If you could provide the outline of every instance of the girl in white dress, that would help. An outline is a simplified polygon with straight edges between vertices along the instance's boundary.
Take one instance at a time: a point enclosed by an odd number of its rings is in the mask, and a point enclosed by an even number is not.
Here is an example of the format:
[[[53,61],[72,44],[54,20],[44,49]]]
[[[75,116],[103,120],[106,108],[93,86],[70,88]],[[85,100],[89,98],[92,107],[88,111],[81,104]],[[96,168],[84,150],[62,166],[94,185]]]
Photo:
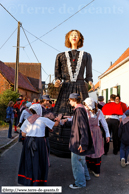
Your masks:
[[[59,121],[54,122],[47,118],[43,117],[41,117],[42,115],[42,109],[40,104],[34,104],[29,108],[33,115],[27,118],[24,122],[22,126],[21,125],[22,134],[25,138],[25,139],[21,155],[20,165],[19,166],[18,179],[18,183],[23,185],[26,186],[44,186],[47,184],[48,170],[48,154],[46,145],[45,132],[45,128],[46,126],[50,128],[52,130],[53,127],[58,125]]]

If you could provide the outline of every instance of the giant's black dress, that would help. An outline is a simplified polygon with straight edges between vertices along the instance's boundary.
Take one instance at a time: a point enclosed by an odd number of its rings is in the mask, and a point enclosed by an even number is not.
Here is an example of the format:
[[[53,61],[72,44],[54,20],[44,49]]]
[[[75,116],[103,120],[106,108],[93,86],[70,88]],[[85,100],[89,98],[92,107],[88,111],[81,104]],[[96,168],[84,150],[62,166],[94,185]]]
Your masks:
[[[82,60],[79,72],[76,81],[71,81],[71,80],[68,67],[68,59],[65,52],[64,52],[57,55],[55,65],[55,77],[56,79],[60,79],[63,83],[54,109],[54,113],[57,114],[61,113],[64,115],[72,115],[72,110],[68,102],[69,95],[72,93],[79,93],[81,97],[82,101],[87,97],[88,97],[88,86],[87,82],[92,81],[92,59],[90,54],[86,52],[83,53]],[[55,154],[56,155],[63,157],[69,157],[70,155],[69,147],[68,147],[70,135],[70,126],[69,128],[64,126],[59,126],[54,128],[54,132],[49,135],[49,139],[51,150],[51,152]],[[68,52],[69,58],[71,63],[72,73],[73,74],[74,74],[78,65],[77,65],[80,59],[80,51],[74,50]],[[73,60],[73,56],[76,56],[74,62]],[[85,73],[85,78],[84,75],[84,71]]]

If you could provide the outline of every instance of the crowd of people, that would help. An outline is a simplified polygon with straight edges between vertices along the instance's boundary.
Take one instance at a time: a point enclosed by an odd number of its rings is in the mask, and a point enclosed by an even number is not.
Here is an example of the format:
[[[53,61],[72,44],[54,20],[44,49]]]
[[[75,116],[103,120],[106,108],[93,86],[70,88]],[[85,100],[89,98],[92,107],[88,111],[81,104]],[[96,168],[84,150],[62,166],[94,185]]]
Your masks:
[[[129,163],[127,160],[129,152],[129,109],[127,105],[120,101],[119,95],[110,95],[110,101],[105,105],[103,96],[98,96],[98,103],[91,98],[86,98],[82,104],[80,95],[76,93],[72,93],[69,97],[69,104],[74,107],[73,116],[67,116],[61,117],[63,115],[55,116],[49,95],[43,95],[40,101],[35,99],[31,102],[21,96],[17,99],[16,103],[10,101],[6,111],[7,113],[7,118],[12,119],[9,124],[8,137],[12,139],[12,131],[13,121],[14,119],[14,132],[19,133],[16,127],[20,127],[20,132],[19,139],[23,142],[23,146],[19,168],[18,177],[18,183],[27,186],[38,186],[47,185],[48,169],[50,165],[49,157],[50,151],[48,133],[53,131],[54,126],[62,125],[71,126],[71,133],[69,143],[69,148],[71,152],[71,160],[73,175],[75,180],[75,184],[70,184],[69,187],[73,189],[81,188],[86,186],[86,181],[90,180],[89,170],[96,177],[100,177],[101,158],[103,154],[107,155],[109,150],[109,145],[112,138],[113,144],[113,154],[117,154],[120,150],[120,156],[121,166],[125,168]]]
[[[8,134],[8,138],[15,138],[12,135],[12,128],[14,123],[14,133],[19,133],[19,131],[17,129],[23,122],[30,114],[30,112],[28,108],[33,104],[41,104],[44,109],[48,111],[46,112],[53,112],[53,109],[55,105],[55,100],[50,100],[50,99],[47,95],[43,97],[46,99],[44,99],[41,97],[40,99],[34,98],[31,102],[30,98],[25,97],[27,96],[20,95],[16,102],[10,101],[6,110],[6,119],[8,119],[9,127]]]

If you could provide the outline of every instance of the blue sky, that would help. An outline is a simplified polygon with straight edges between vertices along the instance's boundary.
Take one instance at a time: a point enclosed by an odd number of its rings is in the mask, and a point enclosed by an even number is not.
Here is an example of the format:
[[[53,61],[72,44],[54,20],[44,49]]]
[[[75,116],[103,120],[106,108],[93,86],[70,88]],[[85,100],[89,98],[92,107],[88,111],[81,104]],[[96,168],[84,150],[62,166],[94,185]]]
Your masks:
[[[85,51],[91,54],[93,61],[92,68],[93,66],[93,76],[94,84],[96,84],[98,80],[98,76],[106,70],[110,65],[110,61],[115,62],[119,57],[129,46],[128,36],[129,32],[129,27],[128,23],[129,15],[129,4],[128,0],[96,0],[80,12],[51,32],[41,38],[45,42],[55,48],[61,52],[69,49],[64,46],[65,34],[72,29],[77,29],[83,34],[84,38],[84,47],[80,49]],[[77,1],[73,0],[67,0],[63,1],[59,0],[44,0],[40,1],[34,0],[1,0],[0,3],[5,6],[16,19],[22,23],[23,28],[24,28],[36,36],[40,37],[59,24],[65,20],[80,9],[92,0],[81,0]],[[4,62],[15,62],[16,58],[16,48],[15,48],[17,40],[17,30],[5,45],[1,48],[4,43],[17,27],[17,23],[0,5],[0,27],[0,60]],[[42,70],[42,80],[49,81],[47,74],[54,74],[54,70],[55,60],[56,56],[59,52],[53,49],[42,42],[38,40],[31,44],[40,63],[41,62],[42,66],[47,73],[46,75]],[[37,62],[37,61],[26,39],[22,29],[21,28],[20,35],[20,46],[25,46],[25,49],[20,48],[20,62]],[[26,32],[26,33],[30,42],[36,39],[33,36]],[[51,77],[54,79],[54,76]]]

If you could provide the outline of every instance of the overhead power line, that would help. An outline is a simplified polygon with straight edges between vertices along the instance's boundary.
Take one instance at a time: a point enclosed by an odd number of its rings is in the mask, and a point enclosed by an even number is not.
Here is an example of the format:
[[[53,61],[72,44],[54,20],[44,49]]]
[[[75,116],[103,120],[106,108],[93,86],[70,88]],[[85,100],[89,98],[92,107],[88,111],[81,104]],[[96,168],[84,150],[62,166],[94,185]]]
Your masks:
[[[65,20],[50,30],[38,38],[41,38],[51,32],[58,27],[64,23],[75,15],[88,6],[94,1],[96,0],[92,0],[91,2],[87,4],[79,10]],[[38,40],[36,38],[35,40],[30,43],[32,43]],[[27,45],[26,44],[26,46],[27,46]]]
[[[15,32],[17,29],[17,27],[14,31],[5,42],[0,48],[1,49],[7,42]]]
[[[26,34],[23,27],[22,26],[21,24],[21,26],[22,28],[27,40],[36,58],[38,62],[39,63],[40,63],[32,47]],[[18,21],[6,8],[5,8],[0,2],[0,4],[11,16],[12,17],[16,20],[15,21],[19,22]],[[48,75],[45,70],[44,70],[42,66],[41,67],[46,74]],[[4,44],[8,41],[8,40],[7,40]],[[0,49],[4,46],[3,44],[2,47]],[[11,37],[7,38],[9,39]],[[13,33],[14,33],[14,32],[13,31]],[[12,37],[12,34],[11,35]]]
[[[31,62],[31,61],[27,53],[23,47],[23,50],[28,58],[30,62]]]
[[[27,36],[23,27],[22,25],[22,27],[23,31],[30,46],[34,55],[35,55],[36,60],[37,58],[38,63],[40,63],[32,47]],[[48,75],[45,70],[44,70],[42,66],[41,65],[42,70]]]
[[[102,74],[102,72],[100,72],[92,68],[93,70],[100,74]]]
[[[18,20],[6,9],[0,2],[0,5],[12,16],[18,23]]]
[[[41,39],[37,37],[30,32],[25,29],[24,30],[33,36],[37,39],[39,40],[48,46],[59,52],[61,52],[52,46],[48,44]]]
[[[49,33],[64,23],[78,13],[93,2],[94,1],[96,0],[92,0],[92,1],[83,7],[68,18],[53,28],[46,33],[44,34],[40,37],[39,38],[34,35],[26,30],[26,31],[32,35],[37,39],[31,42],[31,43],[36,42],[34,41],[39,40],[50,47],[59,52],[62,52],[58,50],[52,46],[48,44],[40,39],[41,38]],[[39,64],[39,61],[32,47],[27,36],[25,32],[25,29],[22,27],[24,33],[26,37],[29,44],[27,45],[30,45],[31,48]],[[18,22],[18,20],[4,7],[0,2],[0,4],[11,16],[11,18],[12,16],[14,20]],[[17,27],[15,30],[6,41],[0,48],[1,49],[11,37],[17,29]],[[41,67],[45,73],[49,76],[43,68],[42,65]],[[102,73],[94,69],[93,70],[95,71],[101,74],[102,74]]]

